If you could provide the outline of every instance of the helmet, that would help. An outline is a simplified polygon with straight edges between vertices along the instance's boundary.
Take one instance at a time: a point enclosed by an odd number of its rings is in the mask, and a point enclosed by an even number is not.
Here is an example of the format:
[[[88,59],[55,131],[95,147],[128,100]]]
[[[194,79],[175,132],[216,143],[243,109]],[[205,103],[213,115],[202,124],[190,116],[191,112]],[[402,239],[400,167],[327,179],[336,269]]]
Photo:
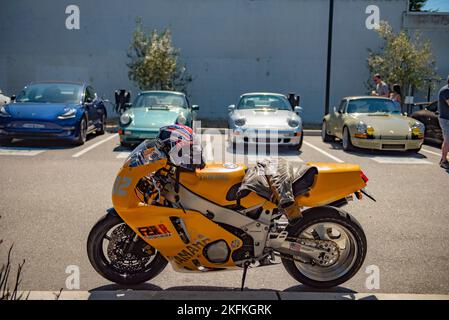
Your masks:
[[[176,166],[185,169],[189,171],[193,171],[197,168],[204,168],[204,162],[202,157],[201,142],[196,137],[190,127],[184,125],[174,124],[176,125],[171,125],[160,128],[159,133],[156,139],[156,145],[159,150],[164,152],[171,163]]]

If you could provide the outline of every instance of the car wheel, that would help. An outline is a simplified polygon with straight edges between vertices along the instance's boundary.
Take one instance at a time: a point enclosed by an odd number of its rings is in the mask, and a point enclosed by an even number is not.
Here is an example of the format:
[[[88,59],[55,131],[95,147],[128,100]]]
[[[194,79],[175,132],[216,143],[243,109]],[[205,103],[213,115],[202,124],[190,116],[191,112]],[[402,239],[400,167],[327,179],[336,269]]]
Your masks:
[[[344,152],[345,151],[350,151],[354,149],[354,147],[351,141],[350,133],[348,128],[346,127],[344,127],[343,132],[343,136],[342,143]]]
[[[10,145],[13,139],[11,138],[0,138],[0,145],[2,146],[6,146]]]
[[[76,141],[77,146],[78,145],[82,145],[86,142],[87,138],[87,122],[85,117],[83,117],[80,122],[79,129],[78,137]]]
[[[321,133],[322,141],[325,142],[330,142],[334,141],[334,137],[328,134],[327,131],[327,125],[326,121],[323,121],[322,126]]]
[[[97,129],[96,134],[99,135],[103,135],[105,133],[106,121],[106,116],[104,113],[101,118],[101,120],[100,127]]]

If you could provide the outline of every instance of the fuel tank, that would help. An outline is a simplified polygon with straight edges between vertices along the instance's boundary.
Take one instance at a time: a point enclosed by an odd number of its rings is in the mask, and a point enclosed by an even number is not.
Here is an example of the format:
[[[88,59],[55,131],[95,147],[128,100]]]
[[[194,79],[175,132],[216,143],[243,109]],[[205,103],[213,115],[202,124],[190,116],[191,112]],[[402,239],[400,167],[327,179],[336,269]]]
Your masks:
[[[182,172],[180,175],[180,183],[185,187],[194,193],[221,206],[233,205],[237,203],[234,197],[229,197],[229,195],[236,192],[244,177],[247,168],[244,164],[222,163],[215,162],[211,163],[207,163],[205,168],[191,172]],[[265,202],[266,200],[253,193],[243,199],[241,204],[245,207],[247,207]]]

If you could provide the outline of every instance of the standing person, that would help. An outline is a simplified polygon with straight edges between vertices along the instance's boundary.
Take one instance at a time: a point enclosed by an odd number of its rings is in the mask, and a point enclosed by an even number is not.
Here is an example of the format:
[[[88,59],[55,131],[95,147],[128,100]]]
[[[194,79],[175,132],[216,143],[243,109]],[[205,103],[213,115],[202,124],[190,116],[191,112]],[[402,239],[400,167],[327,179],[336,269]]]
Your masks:
[[[372,92],[372,95],[376,96],[389,98],[389,89],[388,85],[384,82],[382,80],[380,74],[375,74],[373,78],[373,80],[376,84],[376,90]]]
[[[440,166],[445,169],[449,169],[449,162],[447,159],[447,155],[449,151],[449,75],[447,78],[447,84],[440,89],[439,94],[438,103],[439,117],[439,121],[442,131],[444,139],[442,147],[442,157],[440,162]]]
[[[390,94],[390,99],[397,103],[401,104],[401,88],[399,84],[394,84],[392,88],[392,92]]]

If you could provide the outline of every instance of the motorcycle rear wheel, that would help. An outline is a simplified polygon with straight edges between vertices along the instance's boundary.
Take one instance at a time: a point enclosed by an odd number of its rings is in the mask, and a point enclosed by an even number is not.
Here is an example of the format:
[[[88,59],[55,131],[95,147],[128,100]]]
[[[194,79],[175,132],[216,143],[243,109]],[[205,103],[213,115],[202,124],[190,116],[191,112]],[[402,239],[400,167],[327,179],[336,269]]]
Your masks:
[[[291,260],[294,257],[283,258],[282,262],[288,273],[295,279],[305,285],[315,288],[325,289],[337,286],[345,282],[354,276],[362,266],[367,252],[367,241],[363,230],[359,223],[347,213],[339,209],[332,207],[323,207],[313,209],[309,212],[305,212],[302,220],[292,226],[288,226],[288,238],[299,237],[304,237],[319,240],[332,240],[338,244],[340,251],[340,257],[334,265],[325,267]]]
[[[167,261],[160,253],[153,249],[140,238],[135,242],[133,248],[128,250],[123,248],[128,245],[129,241],[135,239],[136,235],[123,221],[115,211],[108,213],[99,220],[92,229],[88,237],[87,250],[88,256],[91,264],[98,273],[106,279],[121,285],[134,285],[146,282],[157,276],[167,266]]]

